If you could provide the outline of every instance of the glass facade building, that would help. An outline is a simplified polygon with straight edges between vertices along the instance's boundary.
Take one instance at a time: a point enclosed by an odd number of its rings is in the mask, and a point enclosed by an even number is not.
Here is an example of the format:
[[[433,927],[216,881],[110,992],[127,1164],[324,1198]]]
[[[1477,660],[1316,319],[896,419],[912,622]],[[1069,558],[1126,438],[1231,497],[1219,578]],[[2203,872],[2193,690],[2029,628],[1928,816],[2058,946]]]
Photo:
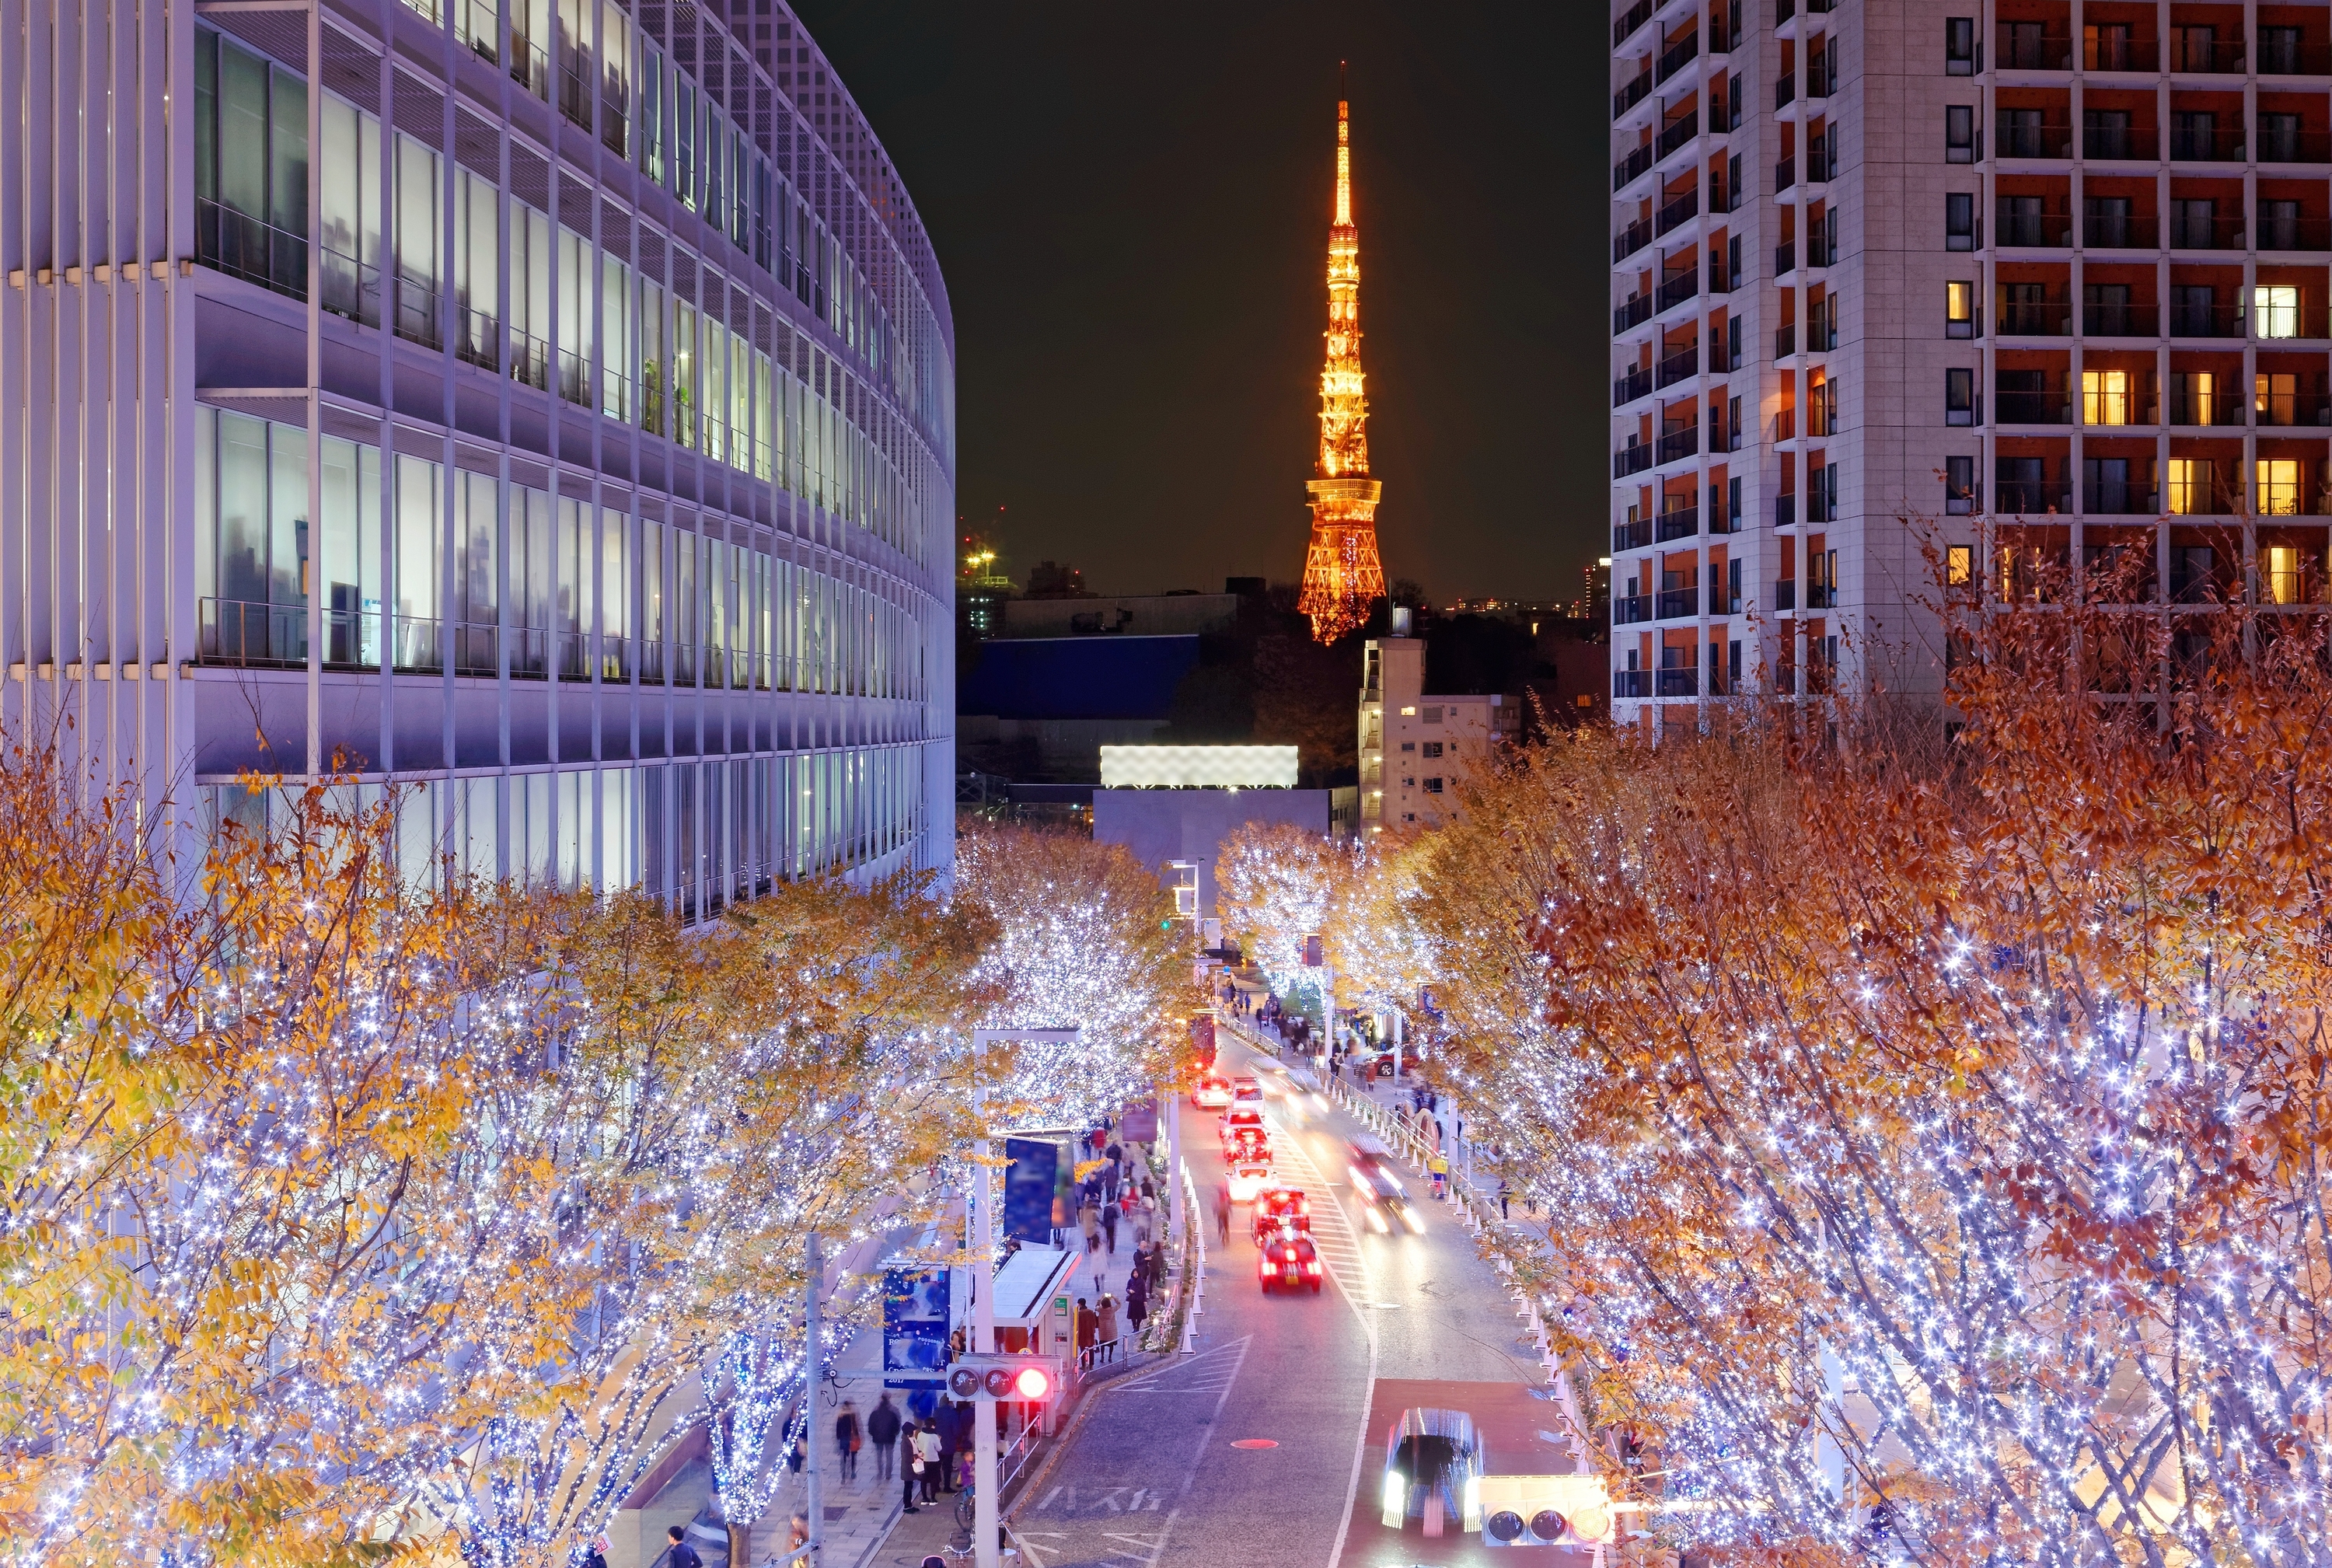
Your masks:
[[[403,784],[400,831],[416,875],[444,853],[466,870],[577,886],[645,886],[699,916],[778,877],[944,866],[952,839],[953,341],[944,287],[912,203],[865,121],[799,23],[774,0],[320,0],[318,12],[237,4],[167,10],[95,0],[0,0],[0,79],[24,103],[30,143],[0,169],[1,634],[6,718],[28,734],[56,734],[95,788],[133,783],[142,806],[187,826],[266,810],[243,776],[349,774],[369,791]]]

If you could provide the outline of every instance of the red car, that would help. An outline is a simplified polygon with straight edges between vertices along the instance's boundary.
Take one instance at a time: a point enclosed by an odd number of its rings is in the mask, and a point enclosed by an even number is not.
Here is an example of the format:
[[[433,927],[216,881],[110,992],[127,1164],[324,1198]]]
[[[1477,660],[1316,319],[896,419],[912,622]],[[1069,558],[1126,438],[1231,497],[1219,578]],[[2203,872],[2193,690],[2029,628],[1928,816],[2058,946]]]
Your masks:
[[[1314,1295],[1319,1295],[1324,1279],[1315,1247],[1308,1235],[1283,1225],[1264,1241],[1259,1252],[1258,1276],[1260,1287],[1266,1295],[1276,1288],[1300,1288],[1307,1286]]]
[[[1254,1240],[1258,1247],[1265,1245],[1275,1232],[1282,1229],[1309,1233],[1311,1222],[1306,1197],[1301,1190],[1279,1187],[1265,1189],[1256,1198],[1253,1222]]]

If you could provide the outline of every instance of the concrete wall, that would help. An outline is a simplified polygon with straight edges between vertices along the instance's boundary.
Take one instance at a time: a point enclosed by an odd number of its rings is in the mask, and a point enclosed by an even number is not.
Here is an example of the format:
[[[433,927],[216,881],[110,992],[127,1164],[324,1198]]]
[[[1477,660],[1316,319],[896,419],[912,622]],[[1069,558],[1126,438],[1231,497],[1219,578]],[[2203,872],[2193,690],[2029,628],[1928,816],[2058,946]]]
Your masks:
[[[1331,830],[1331,790],[1321,789],[1220,790],[1217,789],[1096,789],[1093,806],[1093,836],[1096,842],[1124,845],[1149,867],[1160,873],[1169,861],[1190,860],[1199,865],[1199,913],[1204,918],[1215,915],[1215,860],[1222,842],[1233,830],[1248,824],[1293,824],[1327,837]]]

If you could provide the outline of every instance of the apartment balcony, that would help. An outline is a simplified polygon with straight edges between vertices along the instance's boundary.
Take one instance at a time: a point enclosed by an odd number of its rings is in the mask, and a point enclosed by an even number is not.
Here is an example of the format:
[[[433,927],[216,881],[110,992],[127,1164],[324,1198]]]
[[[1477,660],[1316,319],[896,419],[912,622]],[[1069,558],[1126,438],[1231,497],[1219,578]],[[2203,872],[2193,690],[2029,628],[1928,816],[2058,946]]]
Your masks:
[[[1623,117],[1627,111],[1650,93],[1654,85],[1652,72],[1648,68],[1613,94],[1612,118],[1616,120]]]
[[[1995,515],[2041,515],[2049,513],[2069,513],[2071,504],[2071,487],[2060,483],[2040,481],[1999,480],[1995,482],[1993,510]]]
[[[2099,212],[2093,210],[2083,215],[2083,245],[2088,249],[2129,249],[2151,252],[2158,249],[2159,220],[2152,215],[2130,213],[2116,210]]]
[[[2260,75],[2332,75],[2332,45],[2309,43],[2279,30],[2262,29],[2259,43],[2257,68]]]
[[[1697,671],[1691,668],[1669,667],[1658,670],[1656,693],[1660,698],[1691,698],[1698,695]]]
[[[1616,410],[1653,391],[1651,370],[1639,368],[1630,371],[1613,381],[1613,406]]]
[[[2258,129],[2254,146],[2256,160],[2262,164],[2322,165],[2332,161],[2332,133],[2300,129],[2297,125],[2279,121],[2271,124],[2263,120]]]
[[[1615,699],[1641,699],[1649,694],[1649,681],[1651,672],[1641,670],[1619,670],[1613,672],[1613,695]]]
[[[2072,308],[2068,299],[2032,301],[2003,301],[1996,308],[1996,333],[2004,336],[2070,336]]]
[[[2073,69],[2073,41],[2068,33],[2046,30],[2040,24],[2004,22],[1996,24],[1994,45],[1994,69],[2002,71],[2064,72]]]
[[[1777,277],[1784,276],[1796,268],[1796,251],[1795,241],[1783,242],[1776,246],[1774,253],[1775,273]]]
[[[2248,400],[2236,392],[2202,393],[2174,372],[2170,395],[2165,411],[2164,423],[2173,426],[2202,428],[2230,427],[2238,434],[2246,423]]]
[[[1649,170],[1654,161],[1655,155],[1650,142],[1639,147],[1621,158],[1613,167],[1613,188],[1616,193]]]
[[[2083,333],[2088,337],[2134,337],[2153,338],[2158,336],[2159,310],[2152,304],[2112,302],[2087,302],[2082,309]]]
[[[1654,69],[1655,87],[1663,84],[1685,67],[1698,58],[1700,38],[1696,31],[1686,38],[1664,50],[1658,57]]]
[[[2069,248],[2071,243],[2072,221],[2069,214],[2003,210],[1996,215],[1995,244],[2003,248]]]
[[[2044,389],[1995,388],[1995,418],[2002,425],[2070,425],[2073,421],[2073,409],[2065,388],[2061,386]]]
[[[1624,14],[1612,23],[1612,48],[1617,50],[1652,15],[1658,5],[1658,0],[1637,0]]]
[[[2246,74],[2247,44],[2240,38],[2207,41],[2174,32],[2169,66],[2172,74],[2226,75],[2240,76]]]
[[[2199,120],[2174,113],[2169,140],[2169,159],[2174,162],[2215,162],[2241,163],[2247,161],[2247,138],[2241,126],[2218,126],[2207,116]]]
[[[1809,583],[1806,590],[1803,607],[1808,610],[1836,608],[1837,597],[1835,588],[1828,584],[1817,581]]]
[[[1775,330],[1774,343],[1774,356],[1777,359],[1789,358],[1796,352],[1796,327],[1794,322],[1784,324]]]
[[[2167,335],[2174,339],[2241,339],[2246,335],[2247,319],[2239,308],[2231,305],[2203,304],[2174,300],[2169,308]]]
[[[2240,216],[2222,216],[2173,212],[2166,243],[2172,250],[2241,252],[2246,248],[2245,225]]]
[[[1786,578],[1776,581],[1774,585],[1774,608],[1777,612],[1792,611],[1796,608],[1796,584],[1794,579]]]
[[[2332,425],[2332,403],[2321,397],[2270,390],[2255,394],[2251,401],[2255,423],[2261,428],[2303,427],[2320,427]]]
[[[1657,439],[1655,464],[1660,464],[1696,456],[1699,450],[1699,427],[1696,423],[1670,431]]]
[[[2323,218],[2305,217],[2271,212],[2261,215],[2257,224],[2257,248],[2263,252],[2321,253],[2332,248],[2332,222]]]
[[[2070,158],[2072,129],[2069,121],[2061,118],[2043,116],[2036,111],[2005,109],[1997,110],[1994,139],[1994,155],[1999,159],[2060,160]]]
[[[1630,521],[1614,523],[1612,532],[1612,547],[1615,554],[1649,547],[1652,541],[1650,521],[1640,517]]]
[[[2084,124],[2081,141],[2082,156],[2085,161],[2100,162],[2127,161],[2154,162],[2159,158],[2159,139],[2152,124]]]
[[[1649,320],[1653,312],[1653,297],[1649,295],[1639,295],[1614,308],[1613,314],[1613,330],[1615,334],[1625,331]]]
[[[1631,223],[1612,240],[1612,261],[1615,265],[1649,244],[1654,236],[1650,220],[1639,218]]]
[[[1776,110],[1785,108],[1796,100],[1796,86],[1794,73],[1785,72],[1776,81],[1774,107]]]
[[[1663,543],[1697,536],[1699,512],[1697,504],[1671,507],[1658,513],[1654,536],[1655,541]]]
[[[1794,492],[1783,492],[1775,496],[1774,519],[1776,527],[1792,527],[1797,522],[1796,496]]]
[[[1620,626],[1648,623],[1652,619],[1652,598],[1648,595],[1632,596],[1614,596],[1611,601],[1614,624]]]
[[[1663,236],[1696,217],[1699,211],[1699,193],[1696,187],[1660,206],[1655,215],[1654,237]]]
[[[2082,489],[2082,510],[2088,515],[2159,515],[2158,492],[2137,481],[2122,483],[2107,482],[2085,483]]]
[[[1667,620],[1695,617],[1699,612],[1699,592],[1696,588],[1663,590],[1657,595],[1657,619]]]
[[[1655,161],[1664,159],[1699,134],[1699,114],[1696,107],[1676,120],[1663,127],[1653,144]]]
[[[1693,344],[1661,359],[1656,367],[1656,383],[1658,387],[1664,388],[1694,377],[1700,372],[1700,355],[1697,344]]]
[[[1699,272],[1696,267],[1667,277],[1659,285],[1655,297],[1654,313],[1663,312],[1676,305],[1696,298],[1699,292]]]
[[[2159,72],[2160,51],[2158,39],[2108,24],[2085,30],[2082,44],[2082,70],[2094,73],[2124,72],[2151,74]]]
[[[1623,479],[1646,471],[1652,466],[1652,445],[1631,440],[1629,445],[1614,454],[1613,464],[1615,479]]]
[[[1794,156],[1780,159],[1776,166],[1775,187],[1776,193],[1792,188],[1796,182],[1796,167]]]

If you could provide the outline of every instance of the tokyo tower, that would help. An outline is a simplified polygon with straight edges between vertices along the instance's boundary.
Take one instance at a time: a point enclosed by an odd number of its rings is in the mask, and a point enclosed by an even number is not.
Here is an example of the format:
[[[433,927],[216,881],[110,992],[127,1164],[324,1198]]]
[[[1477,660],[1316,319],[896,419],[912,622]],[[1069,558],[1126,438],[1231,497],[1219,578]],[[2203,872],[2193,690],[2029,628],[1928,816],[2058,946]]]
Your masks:
[[[1352,219],[1348,104],[1339,92],[1334,211],[1328,247],[1329,320],[1322,382],[1321,439],[1316,474],[1307,484],[1314,517],[1298,609],[1310,618],[1314,640],[1328,644],[1364,624],[1374,600],[1387,594],[1373,521],[1382,485],[1369,475],[1358,309],[1359,270],[1357,229]]]

